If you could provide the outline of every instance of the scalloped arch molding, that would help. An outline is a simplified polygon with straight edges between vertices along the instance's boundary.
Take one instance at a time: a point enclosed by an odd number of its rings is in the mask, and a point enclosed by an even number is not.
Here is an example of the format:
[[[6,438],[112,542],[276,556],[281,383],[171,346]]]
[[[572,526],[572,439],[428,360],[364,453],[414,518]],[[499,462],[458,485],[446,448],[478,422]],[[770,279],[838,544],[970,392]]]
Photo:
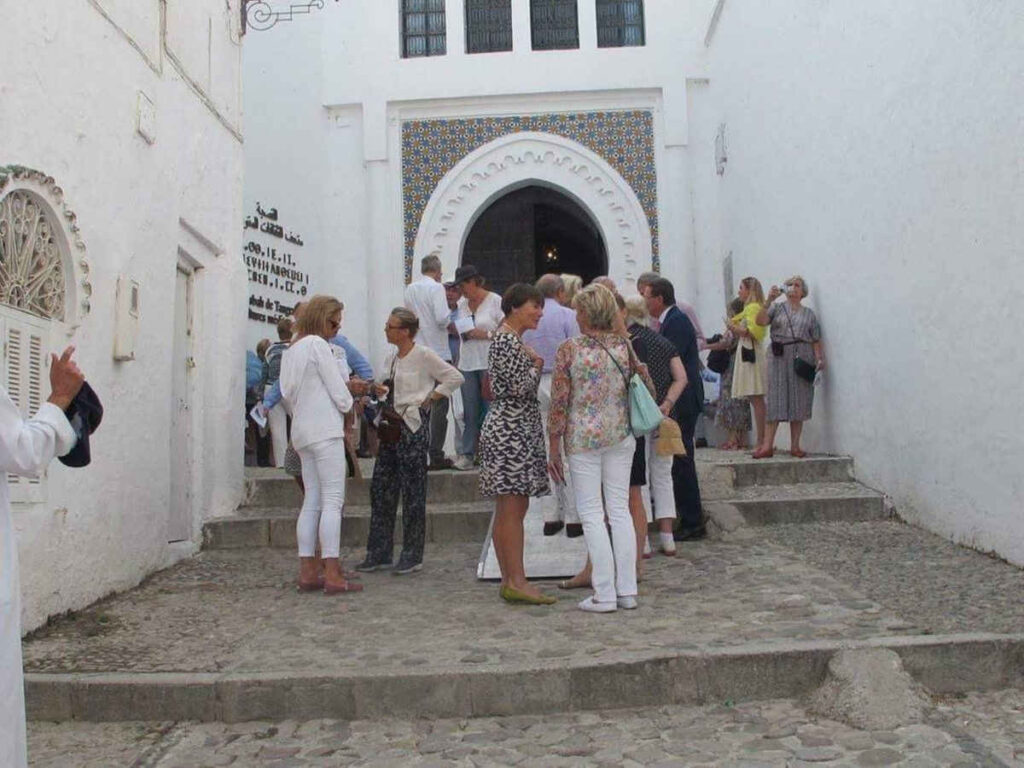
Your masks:
[[[86,256],[86,246],[80,234],[76,215],[64,201],[64,194],[53,178],[40,171],[22,166],[0,166],[0,200],[15,191],[26,191],[45,204],[49,217],[55,226],[64,263],[66,292],[64,325],[70,333],[90,311],[91,284],[89,280],[90,266]]]
[[[446,265],[458,264],[465,241],[474,223],[492,202],[511,191],[529,185],[547,186],[572,198],[588,212],[599,229],[606,244],[610,275],[618,284],[631,285],[639,274],[654,267],[651,229],[641,203],[628,183],[602,157],[575,142],[553,134],[523,132],[499,138],[470,153],[444,176],[427,203],[415,241],[412,263],[431,253],[438,253]]]

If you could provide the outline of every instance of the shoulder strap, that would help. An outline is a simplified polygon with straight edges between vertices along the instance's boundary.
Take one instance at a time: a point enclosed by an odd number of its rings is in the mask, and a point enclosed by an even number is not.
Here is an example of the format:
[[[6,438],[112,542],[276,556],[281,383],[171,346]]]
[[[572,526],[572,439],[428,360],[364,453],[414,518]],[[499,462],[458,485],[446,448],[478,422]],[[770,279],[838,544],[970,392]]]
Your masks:
[[[607,347],[595,336],[590,336],[608,355],[616,366],[623,378],[628,392],[629,388],[629,379],[622,367],[615,358]],[[630,372],[633,373],[633,353],[631,344],[627,341],[627,347],[630,360]]]
[[[795,333],[792,322],[791,315],[787,307],[783,306],[783,311],[784,311],[790,328],[791,334],[791,339],[793,339],[793,343],[805,341],[798,337]],[[808,341],[807,343],[812,343]]]

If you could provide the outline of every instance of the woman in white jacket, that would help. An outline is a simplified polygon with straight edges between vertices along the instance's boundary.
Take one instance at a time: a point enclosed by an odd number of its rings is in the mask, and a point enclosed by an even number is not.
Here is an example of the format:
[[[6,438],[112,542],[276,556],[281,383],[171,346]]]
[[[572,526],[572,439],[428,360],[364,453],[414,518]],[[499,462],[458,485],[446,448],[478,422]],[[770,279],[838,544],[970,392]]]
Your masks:
[[[305,498],[297,523],[297,536],[300,564],[299,591],[323,590],[327,594],[361,591],[362,586],[346,579],[340,564],[340,540],[342,509],[344,504],[346,470],[343,415],[353,407],[353,398],[328,339],[333,338],[341,327],[343,304],[333,297],[316,295],[303,306],[296,324],[299,339],[283,354],[280,377],[282,397],[292,417],[291,441],[301,459]],[[318,537],[325,574],[321,580],[315,553]]]

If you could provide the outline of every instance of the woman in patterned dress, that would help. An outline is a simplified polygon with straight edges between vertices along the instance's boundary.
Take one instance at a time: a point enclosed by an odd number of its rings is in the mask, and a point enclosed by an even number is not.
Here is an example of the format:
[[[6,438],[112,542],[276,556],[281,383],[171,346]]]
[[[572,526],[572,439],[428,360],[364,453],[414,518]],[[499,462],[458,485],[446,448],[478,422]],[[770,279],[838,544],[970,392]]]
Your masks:
[[[730,364],[721,377],[719,401],[717,405],[715,421],[717,426],[728,433],[730,440],[718,447],[723,450],[746,450],[748,438],[752,423],[750,405],[747,400],[733,397],[732,390],[733,375],[739,341],[727,332],[725,338],[720,342],[708,345],[708,349],[727,349],[730,354]],[[742,313],[744,306],[743,301],[736,297],[729,305],[730,317]]]
[[[813,383],[795,374],[794,361],[798,357],[809,363],[813,360],[817,371],[824,369],[824,361],[820,327],[815,313],[800,302],[809,294],[804,279],[798,275],[788,279],[782,289],[773,285],[768,296],[769,306],[760,313],[758,322],[771,326],[771,337],[775,350],[781,350],[782,355],[773,355],[769,375],[766,413],[768,422],[764,441],[760,447],[760,454],[771,456],[779,422],[786,421],[790,422],[791,442],[791,456],[802,458],[807,455],[800,447],[803,422],[811,418],[814,392]],[[786,302],[773,303],[785,290]]]
[[[487,357],[493,399],[482,428],[479,445],[481,458],[480,489],[482,495],[496,497],[496,511],[492,528],[492,539],[502,575],[500,595],[507,602],[545,605],[557,602],[555,598],[545,595],[526,580],[523,558],[524,535],[523,523],[531,496],[544,496],[550,494],[542,425],[537,392],[544,360],[523,343],[521,337],[524,330],[535,329],[543,313],[544,297],[533,285],[514,284],[504,294],[501,305],[506,318],[495,334]]]

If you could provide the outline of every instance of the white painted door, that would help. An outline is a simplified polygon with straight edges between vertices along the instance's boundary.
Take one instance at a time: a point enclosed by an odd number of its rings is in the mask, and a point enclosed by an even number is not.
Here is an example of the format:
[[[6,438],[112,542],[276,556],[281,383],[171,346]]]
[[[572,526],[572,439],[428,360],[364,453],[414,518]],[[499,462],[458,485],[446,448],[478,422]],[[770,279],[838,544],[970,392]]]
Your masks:
[[[173,335],[171,424],[170,447],[170,506],[167,532],[169,542],[192,539],[192,418],[191,409],[192,371],[194,367],[192,338],[194,277],[191,270],[179,264],[176,274]]]

